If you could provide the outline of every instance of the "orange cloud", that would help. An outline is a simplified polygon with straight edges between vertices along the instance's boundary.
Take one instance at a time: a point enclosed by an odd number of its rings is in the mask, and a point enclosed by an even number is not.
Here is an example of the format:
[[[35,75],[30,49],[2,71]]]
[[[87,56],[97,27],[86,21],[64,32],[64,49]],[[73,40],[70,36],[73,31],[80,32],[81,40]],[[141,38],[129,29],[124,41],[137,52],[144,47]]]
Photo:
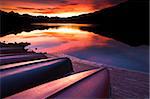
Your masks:
[[[127,0],[4,0],[2,1],[0,6],[1,10],[8,12],[12,11],[17,12],[21,14],[41,15],[52,17],[54,16],[65,17],[66,17],[88,13],[105,8],[121,2]]]

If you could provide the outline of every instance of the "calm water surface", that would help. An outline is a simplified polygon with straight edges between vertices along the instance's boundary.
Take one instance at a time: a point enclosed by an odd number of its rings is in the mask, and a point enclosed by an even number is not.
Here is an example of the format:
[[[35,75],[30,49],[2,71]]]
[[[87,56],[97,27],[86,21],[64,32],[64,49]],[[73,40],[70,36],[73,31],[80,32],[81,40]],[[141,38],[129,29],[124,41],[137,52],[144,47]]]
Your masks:
[[[148,55],[149,55],[148,50],[148,46],[131,47],[131,46],[125,44],[107,37],[102,36],[91,32],[81,30],[80,27],[89,27],[92,25],[88,24],[57,24],[41,23],[40,25],[45,25],[51,27],[49,29],[41,30],[34,30],[30,32],[23,32],[16,34],[18,35],[11,34],[0,38],[0,41],[13,42],[28,42],[32,44],[28,47],[31,49],[38,52],[57,53],[62,53],[77,57],[79,58],[101,63],[112,65],[120,67],[144,72],[148,72],[149,68],[149,64]],[[34,49],[37,48],[37,50]],[[35,24],[38,25],[39,25],[39,24]]]

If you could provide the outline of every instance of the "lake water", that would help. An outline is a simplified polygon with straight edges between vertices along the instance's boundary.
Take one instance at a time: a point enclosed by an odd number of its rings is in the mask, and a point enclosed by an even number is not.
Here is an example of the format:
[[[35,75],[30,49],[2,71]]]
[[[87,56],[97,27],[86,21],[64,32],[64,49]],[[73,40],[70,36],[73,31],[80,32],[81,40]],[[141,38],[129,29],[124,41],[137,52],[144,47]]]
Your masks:
[[[7,35],[3,37],[0,37],[0,41],[13,42],[27,42],[31,43],[31,45],[27,47],[37,52],[58,53],[62,53],[77,57],[83,59],[93,61],[98,63],[102,63],[114,66],[128,69],[133,70],[135,70],[143,72],[148,72],[149,70],[149,58],[148,60],[149,54],[148,52],[150,47],[146,46],[132,47],[128,45],[115,40],[111,38],[106,37],[96,34],[95,33],[81,30],[80,27],[89,27],[92,25],[88,24],[60,24],[41,23],[35,25],[41,25],[50,26],[50,28],[49,29],[41,30],[35,30],[28,32],[22,32],[15,35],[13,34]]]

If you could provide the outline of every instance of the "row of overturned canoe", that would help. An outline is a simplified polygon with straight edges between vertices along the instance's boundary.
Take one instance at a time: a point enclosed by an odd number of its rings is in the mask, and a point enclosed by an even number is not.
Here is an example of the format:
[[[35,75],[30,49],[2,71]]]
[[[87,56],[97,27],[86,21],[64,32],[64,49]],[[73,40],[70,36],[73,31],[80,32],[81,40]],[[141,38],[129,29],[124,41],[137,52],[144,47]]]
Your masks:
[[[10,47],[8,48],[3,48],[3,52],[1,49],[0,61],[1,59],[0,66],[0,71],[1,77],[0,75],[1,87],[1,98],[12,99],[24,99],[34,99],[55,98],[62,98],[60,99],[67,98],[80,98],[85,99],[90,98],[105,98],[109,97],[110,86],[109,77],[109,73],[107,69],[103,67],[99,68],[91,69],[79,72],[75,72],[72,63],[70,59],[65,57],[61,58],[50,58],[46,57],[43,53],[23,52],[19,51],[13,52],[11,48]]]

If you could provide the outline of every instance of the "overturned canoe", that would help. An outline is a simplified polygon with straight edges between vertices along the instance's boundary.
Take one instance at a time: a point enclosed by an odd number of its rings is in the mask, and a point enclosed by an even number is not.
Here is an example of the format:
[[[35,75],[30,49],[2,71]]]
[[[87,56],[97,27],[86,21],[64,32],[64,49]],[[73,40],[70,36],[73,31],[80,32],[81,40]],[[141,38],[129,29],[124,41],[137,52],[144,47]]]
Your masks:
[[[105,68],[97,68],[99,69],[94,69],[86,71],[85,71],[68,76],[63,78],[46,83],[43,84],[30,89],[24,91],[13,95],[5,98],[8,99],[19,99],[23,97],[25,98],[23,99],[45,99],[47,98],[54,99],[52,98],[57,99],[93,99],[108,98],[109,96],[109,90],[110,86],[109,77],[109,73],[107,69]]]
[[[0,57],[0,65],[3,65],[13,63],[21,62],[33,60],[40,59],[48,58],[43,54],[39,53],[30,53],[32,54],[28,53],[24,53],[26,54],[16,55],[14,55],[2,57]]]
[[[16,93],[27,89],[44,83],[49,81],[63,77],[72,72],[73,72],[72,64],[71,63],[70,59],[66,58],[61,58],[57,59],[53,59],[52,61],[44,62],[37,64],[32,64],[32,66],[23,67],[19,67],[11,69],[9,69],[1,71],[1,79],[0,77],[1,85],[1,94],[2,98],[5,97],[12,95]]]

